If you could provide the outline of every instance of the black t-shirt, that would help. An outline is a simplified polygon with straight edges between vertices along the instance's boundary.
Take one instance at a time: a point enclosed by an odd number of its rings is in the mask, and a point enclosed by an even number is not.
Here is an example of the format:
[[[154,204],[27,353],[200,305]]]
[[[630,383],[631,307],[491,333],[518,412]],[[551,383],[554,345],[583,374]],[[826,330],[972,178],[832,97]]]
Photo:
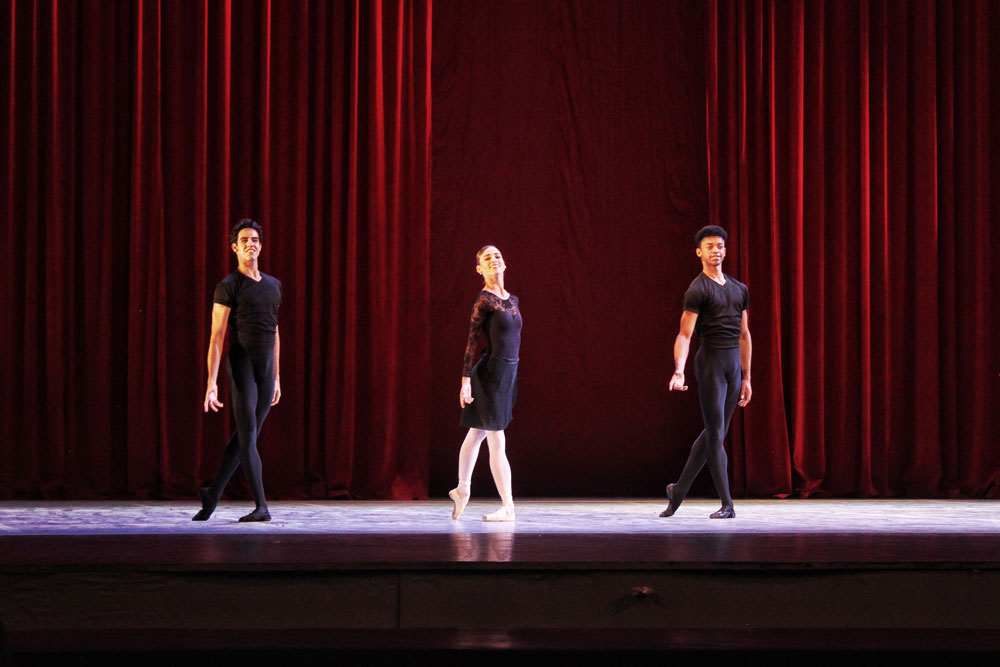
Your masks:
[[[691,283],[684,295],[683,310],[699,314],[695,327],[695,331],[703,345],[713,348],[730,348],[739,347],[742,313],[748,309],[749,301],[748,289],[744,284],[725,274],[726,284],[721,286],[702,272]]]
[[[262,272],[260,281],[256,281],[236,270],[217,284],[214,295],[214,302],[231,308],[228,322],[240,344],[246,346],[273,345],[278,322],[278,310],[281,303],[282,292],[280,280]]]

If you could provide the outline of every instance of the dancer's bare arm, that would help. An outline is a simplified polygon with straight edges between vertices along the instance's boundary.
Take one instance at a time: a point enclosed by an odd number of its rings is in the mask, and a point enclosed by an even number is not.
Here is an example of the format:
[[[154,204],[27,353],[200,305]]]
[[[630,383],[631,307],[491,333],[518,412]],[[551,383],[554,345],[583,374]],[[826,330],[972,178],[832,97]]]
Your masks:
[[[211,410],[217,412],[223,405],[218,399],[217,379],[228,320],[231,308],[215,302],[212,313],[212,325],[207,358],[208,376],[204,404],[204,412]]]
[[[751,336],[748,327],[748,318],[747,311],[743,310],[741,321],[740,346],[740,351],[742,374],[742,383],[738,405],[742,407],[747,405],[750,402],[752,394],[751,381],[751,368],[752,346]]]
[[[699,313],[684,311],[681,318],[680,329],[674,345],[675,370],[669,382],[669,390],[685,391],[689,388],[685,384],[684,370],[689,351],[691,338],[694,332],[695,325]]]
[[[277,404],[280,400],[281,396],[279,364],[280,350],[280,340],[278,328],[276,325],[275,335],[274,356],[274,390],[271,403],[272,406]]]

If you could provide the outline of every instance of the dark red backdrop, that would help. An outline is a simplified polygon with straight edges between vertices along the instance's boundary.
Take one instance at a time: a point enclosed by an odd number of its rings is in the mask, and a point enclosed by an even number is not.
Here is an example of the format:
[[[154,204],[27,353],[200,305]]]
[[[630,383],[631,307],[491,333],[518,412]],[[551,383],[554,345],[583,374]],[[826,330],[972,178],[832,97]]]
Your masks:
[[[283,400],[267,420],[262,443],[266,485],[274,497],[419,497],[427,494],[428,424],[422,390],[429,380],[428,249],[430,234],[429,76],[431,11],[425,2],[126,2],[13,2],[1,8],[3,33],[10,36],[3,76],[5,152],[2,170],[5,252],[2,299],[4,367],[0,495],[186,497],[216,467],[232,418],[200,413],[212,285],[235,267],[225,230],[238,218],[248,214],[265,224],[263,268],[283,280],[285,298],[281,311]]]
[[[486,241],[502,247],[525,317],[519,402],[508,436],[517,495],[654,495],[678,471],[700,420],[695,396],[664,392],[682,290],[698,270],[690,236],[709,220],[732,231],[727,270],[749,284],[755,350],[753,403],[732,425],[732,471],[739,494],[997,495],[1000,463],[993,410],[1000,356],[994,341],[998,237],[989,224],[997,215],[1000,10],[994,2],[484,2],[448,0],[362,2],[16,2],[0,9],[4,42],[0,213],[3,217],[0,497],[187,497],[216,464],[230,417],[200,414],[211,287],[232,267],[224,232],[233,219],[249,213],[266,224],[264,269],[282,278],[282,404],[271,413],[262,440],[267,485],[273,497],[419,497],[442,494],[453,482],[459,441],[457,393],[465,327],[477,285],[472,253]],[[483,464],[476,493],[493,493]]]
[[[519,372],[519,401],[507,435],[515,492],[544,495],[659,494],[668,476],[677,473],[700,426],[696,395],[668,395],[665,390],[683,290],[701,268],[693,249],[693,233],[707,221],[709,206],[705,135],[705,8],[700,2],[451,2],[435,2],[434,49],[434,171],[431,261],[432,319],[441,332],[432,340],[432,382],[432,490],[445,490],[454,485],[462,432],[458,425],[458,388],[468,319],[478,287],[474,253],[483,242],[498,244],[508,264],[507,286],[520,297],[524,324]],[[485,464],[475,479],[476,493],[495,493]]]

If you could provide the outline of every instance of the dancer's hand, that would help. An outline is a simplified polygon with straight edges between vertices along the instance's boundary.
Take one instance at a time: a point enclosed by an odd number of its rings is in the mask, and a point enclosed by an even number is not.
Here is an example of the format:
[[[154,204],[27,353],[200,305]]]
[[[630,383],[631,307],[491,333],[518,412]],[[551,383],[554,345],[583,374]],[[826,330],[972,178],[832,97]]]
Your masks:
[[[752,391],[751,384],[749,379],[743,379],[740,394],[740,399],[738,404],[741,408],[745,406],[751,401]]]
[[[274,389],[272,397],[271,406],[276,405],[280,401],[281,395],[280,383],[280,379],[276,377],[274,381]]]
[[[218,409],[223,407],[223,403],[218,400],[217,392],[218,393],[217,385],[213,383],[208,386],[206,392],[204,404],[204,412],[208,412],[210,408],[214,412],[218,412]]]
[[[669,383],[668,389],[671,391],[677,390],[678,391],[687,391],[688,387],[684,384],[685,378],[684,373],[678,371],[673,374]]]
[[[463,378],[460,394],[460,405],[463,409],[467,405],[472,403],[474,399],[471,394],[471,383],[470,378]]]

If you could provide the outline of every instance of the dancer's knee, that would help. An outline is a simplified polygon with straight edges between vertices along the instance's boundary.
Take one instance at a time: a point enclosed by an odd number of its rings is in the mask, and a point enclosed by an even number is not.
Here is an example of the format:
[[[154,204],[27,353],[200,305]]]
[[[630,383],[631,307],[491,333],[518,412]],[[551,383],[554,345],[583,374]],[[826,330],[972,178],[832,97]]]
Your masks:
[[[462,447],[464,449],[478,449],[478,448],[486,437],[486,432],[483,430],[474,428],[469,430],[467,435],[463,442]]]
[[[256,441],[257,439],[255,431],[251,431],[245,436],[241,435],[238,441],[239,449],[240,453],[247,452],[251,452],[256,450]]]
[[[723,449],[723,445],[725,434],[724,430],[720,429],[712,429],[706,428],[705,433],[705,444],[708,452],[716,452],[720,449]]]
[[[503,454],[505,447],[505,436],[503,430],[499,431],[491,431],[486,433],[486,438],[491,454]]]

